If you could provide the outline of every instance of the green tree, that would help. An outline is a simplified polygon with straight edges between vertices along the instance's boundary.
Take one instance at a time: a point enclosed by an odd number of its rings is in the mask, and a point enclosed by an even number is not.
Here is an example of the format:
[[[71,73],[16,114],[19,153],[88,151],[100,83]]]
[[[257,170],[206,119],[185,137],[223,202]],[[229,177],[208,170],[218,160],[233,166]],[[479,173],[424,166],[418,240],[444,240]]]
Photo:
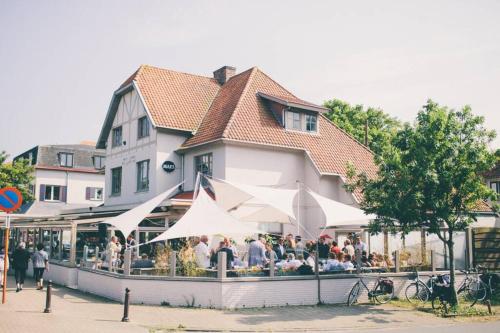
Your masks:
[[[495,132],[487,130],[483,125],[484,121],[482,117],[474,116],[468,106],[459,111],[450,110],[429,100],[419,113],[413,127],[407,124],[392,140],[392,144],[377,161],[379,168],[377,179],[370,179],[362,174],[353,177],[355,173],[351,168],[348,188],[352,190],[360,186],[365,196],[360,206],[368,213],[377,214],[377,219],[370,224],[370,231],[376,233],[386,230],[393,232],[402,231],[403,235],[413,230],[424,228],[429,232],[437,235],[447,246],[449,253],[450,278],[453,292],[452,304],[457,304],[455,287],[454,240],[455,232],[464,230],[477,219],[474,209],[479,201],[494,198],[494,193],[485,184],[481,175],[495,164],[496,157],[487,147],[495,136]]]
[[[349,133],[361,143],[365,143],[365,124],[368,123],[368,145],[370,149],[378,155],[382,153],[383,149],[389,145],[392,138],[402,126],[401,122],[385,113],[381,109],[369,107],[365,110],[362,105],[357,105],[353,106],[343,101],[336,99],[325,101],[324,106],[330,110],[326,115],[329,119],[342,129]]]
[[[7,162],[8,155],[3,150],[0,154],[0,188],[8,187],[12,186],[17,188],[21,193],[23,197],[23,202],[29,202],[34,199],[29,187],[33,180],[33,172],[34,170],[27,160],[19,160],[15,162]]]

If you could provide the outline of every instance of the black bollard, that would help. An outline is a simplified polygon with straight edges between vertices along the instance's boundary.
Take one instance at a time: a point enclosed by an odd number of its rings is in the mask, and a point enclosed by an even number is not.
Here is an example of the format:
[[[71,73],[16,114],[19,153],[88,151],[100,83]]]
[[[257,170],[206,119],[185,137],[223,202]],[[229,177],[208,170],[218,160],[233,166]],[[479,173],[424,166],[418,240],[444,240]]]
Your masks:
[[[129,315],[129,299],[130,291],[127,287],[125,290],[124,311],[124,313],[123,317],[121,321],[124,322],[129,322],[128,313]]]
[[[52,282],[50,279],[48,282],[46,296],[46,305],[44,311],[44,313],[51,313],[51,298]]]

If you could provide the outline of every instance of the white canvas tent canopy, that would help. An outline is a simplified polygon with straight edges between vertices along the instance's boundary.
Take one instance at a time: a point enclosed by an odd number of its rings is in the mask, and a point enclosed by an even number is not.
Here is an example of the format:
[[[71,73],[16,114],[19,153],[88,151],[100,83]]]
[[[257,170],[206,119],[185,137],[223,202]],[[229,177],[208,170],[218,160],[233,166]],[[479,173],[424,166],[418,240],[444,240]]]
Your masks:
[[[362,210],[322,196],[309,189],[307,191],[315,200],[324,212],[326,219],[326,227],[345,226],[362,225],[366,225],[372,220],[376,218],[376,216],[372,214],[366,215],[363,210]]]
[[[110,224],[114,226],[123,233],[125,239],[151,212],[155,208],[165,199],[171,195],[182,183],[181,183],[164,192],[151,199],[136,207],[126,212],[119,215],[103,221],[100,223],[105,223]]]
[[[259,186],[236,183],[215,179],[208,179],[215,192],[217,204],[226,211],[228,211],[239,220],[249,222],[284,223],[290,223],[290,218],[295,219],[293,203],[298,190],[280,189],[264,186]]]
[[[199,192],[190,209],[185,213],[183,217],[179,220],[170,228],[149,242],[148,243],[171,239],[197,236],[202,235],[207,235],[228,234],[251,235],[263,232],[259,229],[236,219],[218,206],[210,197],[202,187]]]

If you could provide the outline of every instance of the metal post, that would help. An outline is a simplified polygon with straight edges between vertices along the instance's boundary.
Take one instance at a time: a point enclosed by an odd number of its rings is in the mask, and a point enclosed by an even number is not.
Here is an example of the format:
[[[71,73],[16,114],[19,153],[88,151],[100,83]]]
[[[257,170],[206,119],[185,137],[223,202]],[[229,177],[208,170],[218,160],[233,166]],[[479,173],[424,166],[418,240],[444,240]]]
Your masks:
[[[298,189],[297,196],[297,221],[296,219],[297,225],[297,235],[300,235],[300,181],[297,180],[297,185]]]
[[[88,259],[88,246],[86,245],[84,245],[83,250],[83,262],[86,262]]]
[[[131,265],[131,260],[132,252],[133,250],[129,248],[130,249],[125,250],[124,255],[124,262],[123,271],[126,276],[130,275]]]
[[[10,224],[10,215],[8,214],[7,213],[5,221],[5,225],[4,246],[4,263],[3,278],[2,299],[2,304],[5,304],[6,300],[7,277],[7,269],[9,260],[8,257],[9,242]]]
[[[356,267],[356,273],[359,274],[361,273],[361,264],[362,266],[361,259],[361,253],[360,249],[356,249],[355,251]]]
[[[426,233],[425,229],[422,229],[421,232],[421,249],[422,265],[426,265],[428,264],[427,255],[427,244]]]
[[[227,259],[226,252],[222,251],[218,253],[217,270],[217,278],[221,280],[227,277]]]
[[[76,264],[76,245],[77,231],[77,227],[76,223],[72,222],[71,225],[70,247],[70,264],[73,266],[77,265]]]
[[[58,260],[61,261],[63,260],[63,229],[59,229],[58,238]]]
[[[400,272],[400,252],[401,251],[397,250],[395,252],[395,272],[398,273]]]
[[[388,231],[384,231],[383,235],[384,235],[383,241],[384,245],[384,255],[389,255],[389,242]]]
[[[169,258],[169,276],[171,277],[175,277],[176,275],[176,258],[177,254],[176,251],[172,251]]]
[[[99,258],[99,248],[97,245],[95,248],[95,259],[96,265]]]
[[[112,272],[113,270],[113,257],[114,251],[111,249],[107,251],[106,256],[106,260],[108,263],[108,271]]]
[[[51,296],[52,286],[52,282],[50,279],[48,282],[46,294],[46,305],[44,311],[44,313],[51,313]]]
[[[129,322],[129,307],[130,291],[127,287],[125,290],[124,309],[124,313],[121,321],[124,322]]]
[[[430,251],[431,257],[431,268],[432,272],[435,272],[436,270],[436,264],[435,251],[433,250]]]
[[[473,239],[472,228],[468,227],[466,231],[466,261],[467,259],[466,266],[469,270],[470,269],[474,267],[473,262]]]
[[[270,255],[269,270],[269,275],[270,277],[274,277],[275,275],[275,261],[274,257],[275,255],[275,251],[271,251]]]

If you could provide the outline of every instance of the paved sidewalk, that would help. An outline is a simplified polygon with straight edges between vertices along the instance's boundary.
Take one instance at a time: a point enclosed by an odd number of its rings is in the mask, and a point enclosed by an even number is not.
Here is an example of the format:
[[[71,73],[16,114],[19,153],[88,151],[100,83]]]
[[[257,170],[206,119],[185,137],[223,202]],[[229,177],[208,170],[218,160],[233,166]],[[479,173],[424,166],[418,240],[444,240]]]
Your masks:
[[[44,315],[45,293],[34,289],[34,283],[29,280],[26,284],[27,288],[16,294],[15,289],[9,288],[6,305],[0,305],[0,332],[48,332],[52,333],[63,332],[99,332],[110,331],[123,333],[136,332],[170,331],[179,328],[187,330],[213,331],[271,331],[280,332],[303,331],[336,331],[419,327],[424,331],[426,327],[450,326],[451,321],[426,314],[389,306],[373,306],[367,305],[351,307],[335,306],[314,306],[248,309],[229,311],[133,305],[130,309],[130,323],[121,323],[123,305],[62,287],[54,287],[52,298],[52,313]],[[10,279],[9,286],[13,286],[14,282]]]

